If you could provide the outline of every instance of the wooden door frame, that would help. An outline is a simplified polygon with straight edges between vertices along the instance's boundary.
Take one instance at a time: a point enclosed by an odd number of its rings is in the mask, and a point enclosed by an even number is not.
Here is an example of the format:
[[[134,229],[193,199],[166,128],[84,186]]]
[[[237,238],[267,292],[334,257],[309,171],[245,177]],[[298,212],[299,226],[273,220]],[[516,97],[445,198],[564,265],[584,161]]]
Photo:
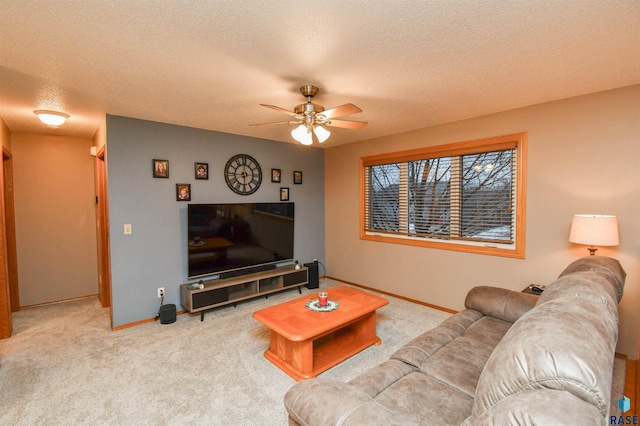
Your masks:
[[[10,266],[10,251],[9,246],[13,246],[13,252],[15,256],[15,226],[9,234],[7,232],[7,216],[9,216],[12,224],[15,218],[13,214],[7,215],[6,195],[10,192],[11,212],[13,212],[13,189],[11,163],[11,154],[4,146],[2,150],[3,159],[0,172],[0,231],[1,235],[0,242],[0,339],[11,337],[12,331],[11,296],[13,293],[18,294],[17,287],[17,279],[14,285],[16,289],[12,289]],[[7,180],[10,180],[9,185],[9,190],[7,190]],[[13,242],[8,241],[13,234]],[[17,267],[14,275],[17,277]],[[6,173],[10,173],[8,179]],[[13,262],[16,260],[14,255]]]
[[[18,275],[17,254],[15,218],[14,195],[13,170],[13,161],[11,153],[3,146],[3,165],[4,183],[3,187],[4,191],[6,239],[8,268],[9,287],[11,311],[16,312],[20,310],[19,287]]]
[[[111,286],[110,263],[110,242],[108,212],[108,193],[107,180],[106,157],[105,147],[103,146],[97,153],[95,160],[96,209],[97,223],[98,254],[99,276],[99,298],[103,307],[111,307]]]

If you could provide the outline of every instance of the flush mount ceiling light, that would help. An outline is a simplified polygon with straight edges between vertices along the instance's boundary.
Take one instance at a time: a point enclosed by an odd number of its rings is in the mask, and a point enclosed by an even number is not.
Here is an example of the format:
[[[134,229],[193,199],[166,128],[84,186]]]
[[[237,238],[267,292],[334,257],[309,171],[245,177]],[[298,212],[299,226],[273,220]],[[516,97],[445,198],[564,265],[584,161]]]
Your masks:
[[[54,111],[42,110],[36,110],[34,112],[42,122],[48,126],[53,127],[57,127],[63,124],[69,117],[69,115],[64,113]]]
[[[293,112],[273,105],[261,104],[263,106],[292,116],[294,120],[267,123],[253,124],[251,125],[292,124],[298,125],[295,129],[291,131],[292,137],[297,141],[305,145],[311,145],[314,140],[321,143],[327,140],[331,133],[322,126],[330,126],[355,130],[363,128],[368,123],[357,121],[337,119],[333,118],[363,112],[360,108],[350,103],[327,110],[321,105],[315,104],[311,102],[311,98],[315,96],[318,92],[318,87],[310,85],[300,86],[300,91],[307,99],[307,103],[298,105]]]

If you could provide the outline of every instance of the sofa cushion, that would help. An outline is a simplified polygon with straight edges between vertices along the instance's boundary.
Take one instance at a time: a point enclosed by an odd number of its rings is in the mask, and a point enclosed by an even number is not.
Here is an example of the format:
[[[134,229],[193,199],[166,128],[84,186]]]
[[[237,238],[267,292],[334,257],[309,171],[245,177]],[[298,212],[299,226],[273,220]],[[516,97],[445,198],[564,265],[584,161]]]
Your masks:
[[[473,398],[466,394],[457,390],[435,378],[420,372],[415,372],[406,376],[377,396],[376,402],[395,413],[402,413],[409,424],[424,425],[427,418],[429,425],[460,425],[470,413],[473,402]],[[375,419],[364,422],[360,425],[379,424],[385,424]]]
[[[374,398],[392,384],[396,382],[406,375],[417,370],[416,368],[410,365],[396,359],[389,359],[378,365],[357,376],[348,383],[356,387],[361,391]]]
[[[493,348],[497,345],[504,335],[512,325],[510,322],[505,321],[489,316],[484,316],[470,326],[469,326],[464,335],[465,338],[473,339],[483,343]]]
[[[435,353],[422,364],[420,370],[430,376],[473,398],[478,380],[486,362],[494,348],[512,324],[497,319],[485,316],[470,326],[465,333],[448,344]],[[480,338],[486,333],[486,340]]]
[[[419,336],[411,341],[390,356],[394,359],[402,361],[419,369],[424,362],[433,354],[441,348],[460,336],[475,322],[484,316],[478,311],[466,309],[448,318],[435,328]]]

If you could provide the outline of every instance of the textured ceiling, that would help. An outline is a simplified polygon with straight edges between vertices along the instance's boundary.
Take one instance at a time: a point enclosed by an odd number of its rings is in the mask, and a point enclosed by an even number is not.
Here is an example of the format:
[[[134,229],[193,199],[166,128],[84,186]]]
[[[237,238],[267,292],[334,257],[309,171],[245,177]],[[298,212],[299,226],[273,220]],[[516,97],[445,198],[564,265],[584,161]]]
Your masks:
[[[363,130],[334,129],[325,146],[333,146],[534,104],[640,83],[640,0],[487,0],[429,1],[425,0],[311,1],[85,0],[3,0],[0,4],[0,115],[11,130],[92,137],[105,113],[289,142],[291,125],[252,127],[248,124],[286,120],[287,115],[259,106],[263,102],[290,109],[305,100],[297,89],[305,83],[321,87],[313,101],[328,108],[351,102],[363,109],[363,113],[343,118],[370,122]],[[52,130],[41,125],[33,113],[37,109],[56,109],[72,116],[61,128]]]

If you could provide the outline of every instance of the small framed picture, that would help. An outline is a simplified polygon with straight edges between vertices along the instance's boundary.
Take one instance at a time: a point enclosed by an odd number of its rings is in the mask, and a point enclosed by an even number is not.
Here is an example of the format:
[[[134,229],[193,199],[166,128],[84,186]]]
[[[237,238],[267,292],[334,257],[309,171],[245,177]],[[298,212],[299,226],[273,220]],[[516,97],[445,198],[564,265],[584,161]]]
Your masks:
[[[281,169],[271,169],[271,182],[278,183],[282,182],[281,181]]]
[[[293,183],[296,184],[302,184],[302,171],[294,171],[293,174]]]
[[[153,165],[153,178],[169,178],[169,161],[167,160],[153,159],[152,163]]]
[[[289,201],[289,188],[287,187],[281,187],[280,190],[280,201]]]
[[[202,163],[196,162],[195,165],[195,179],[199,179],[208,180],[208,163]]]
[[[176,200],[179,201],[191,201],[191,195],[190,184],[186,184],[178,183],[180,184],[176,184]]]

